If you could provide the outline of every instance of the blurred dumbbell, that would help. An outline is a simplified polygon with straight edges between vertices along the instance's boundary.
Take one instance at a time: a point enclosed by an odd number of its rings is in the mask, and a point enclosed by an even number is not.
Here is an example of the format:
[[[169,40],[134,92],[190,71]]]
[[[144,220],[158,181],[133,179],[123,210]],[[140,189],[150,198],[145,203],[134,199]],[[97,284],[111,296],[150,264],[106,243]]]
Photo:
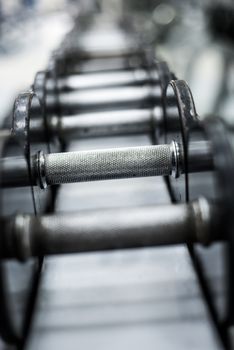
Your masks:
[[[48,93],[46,88],[47,82],[52,80],[47,78],[46,73],[41,72],[37,74],[34,85],[34,90],[40,99],[43,112],[32,106],[29,115],[25,116],[30,119],[30,135],[31,141],[40,141],[46,138],[51,139],[58,137],[60,141],[65,142],[81,138],[127,135],[146,134],[151,134],[155,140],[161,135],[164,125],[164,109],[163,92],[167,83],[172,79],[173,75],[169,70],[167,65],[163,62],[160,62],[155,65],[155,73],[157,76],[157,89],[158,97],[152,100],[152,104],[146,108],[135,108],[139,103],[137,96],[143,98],[146,91],[148,91],[149,95],[145,95],[146,101],[150,95],[150,91],[144,87],[138,87],[126,88],[131,96],[126,95],[122,101],[117,95],[117,105],[115,105],[112,95],[116,92],[126,93],[125,88],[113,88],[109,89],[108,95],[103,95],[103,89],[93,89],[86,91],[82,90],[71,94],[61,93],[55,89],[53,94],[49,95],[55,99],[62,94],[67,98],[73,96],[75,105],[79,108],[82,108],[83,102],[75,99],[76,94],[83,98],[87,96],[92,99],[92,93],[95,98],[91,109],[91,104],[87,102],[87,107],[92,110],[86,113],[80,112],[73,115],[65,113],[66,110],[60,109],[60,104],[58,101],[53,114],[48,107]],[[177,127],[174,123],[178,113],[175,101],[171,101],[171,106],[167,110],[167,118],[170,119],[170,127]],[[24,101],[24,95],[20,95],[16,101],[14,110],[14,114],[19,114],[21,109],[21,97]],[[132,108],[122,109],[117,108],[118,103],[125,105],[123,100],[132,104]],[[97,98],[101,94],[103,100]],[[109,106],[108,111],[105,110],[105,106]],[[134,95],[134,90],[139,95]],[[170,100],[170,95],[166,97]],[[100,110],[97,108],[100,104]],[[151,90],[154,91],[153,85]]]
[[[190,243],[201,243],[206,245],[213,242],[227,239],[218,229],[217,211],[214,205],[202,199],[187,204],[161,205],[148,207],[96,210],[63,215],[34,216],[29,214],[19,214],[2,220],[2,234],[0,240],[0,258],[17,259],[24,261],[34,256],[61,254],[117,249],[122,249]]]
[[[133,71],[124,72],[100,73],[71,76],[61,78],[55,75],[51,76],[49,72],[39,73],[36,77],[33,88],[36,93],[45,107],[47,114],[56,114],[64,115],[65,113],[74,114],[78,112],[104,110],[122,109],[152,107],[162,104],[162,90],[164,85],[174,77],[165,64],[159,63],[153,68],[149,68],[143,72],[142,78],[139,79],[143,84],[139,85]],[[88,89],[85,88],[79,89],[82,85],[90,88]],[[100,80],[94,79],[96,75]],[[68,82],[71,78],[73,81]],[[133,86],[125,86],[131,84]],[[104,88],[103,86],[111,86]]]

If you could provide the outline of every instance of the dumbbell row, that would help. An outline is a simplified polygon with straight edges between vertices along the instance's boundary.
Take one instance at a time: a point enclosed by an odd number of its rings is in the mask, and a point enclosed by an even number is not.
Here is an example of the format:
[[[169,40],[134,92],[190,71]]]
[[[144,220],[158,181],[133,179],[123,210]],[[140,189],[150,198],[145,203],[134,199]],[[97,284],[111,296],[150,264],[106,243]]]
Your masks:
[[[206,245],[220,239],[226,239],[218,234],[217,226],[213,221],[216,216],[216,208],[203,198],[202,198],[188,204],[166,205],[134,208],[98,210],[64,215],[46,215],[37,217],[25,214],[18,214],[13,217],[5,219],[2,223],[3,233],[0,239],[0,257],[18,259],[23,261],[33,256],[51,255],[115,249],[123,249],[152,246],[168,245],[199,242]]]

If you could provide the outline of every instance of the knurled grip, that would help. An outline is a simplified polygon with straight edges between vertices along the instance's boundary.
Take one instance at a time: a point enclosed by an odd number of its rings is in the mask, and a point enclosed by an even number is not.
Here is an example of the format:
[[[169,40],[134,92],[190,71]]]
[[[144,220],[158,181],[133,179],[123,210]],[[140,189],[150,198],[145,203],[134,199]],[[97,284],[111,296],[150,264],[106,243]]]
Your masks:
[[[100,150],[62,153],[43,155],[45,184],[49,185],[62,184],[68,183],[101,180],[127,178],[138,177],[170,175],[173,169],[173,153],[171,145],[160,145],[156,146],[150,146]]]

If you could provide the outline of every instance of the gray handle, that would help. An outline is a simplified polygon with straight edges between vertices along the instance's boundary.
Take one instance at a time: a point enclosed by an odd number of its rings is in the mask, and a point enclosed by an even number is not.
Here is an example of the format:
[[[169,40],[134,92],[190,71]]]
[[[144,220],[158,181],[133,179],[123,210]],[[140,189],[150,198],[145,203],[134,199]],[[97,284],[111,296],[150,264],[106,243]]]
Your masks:
[[[188,204],[167,205],[133,208],[96,210],[63,215],[32,216],[19,214],[10,220],[6,220],[3,232],[3,248],[0,254],[7,258],[12,257],[25,260],[31,256],[58,254],[63,254],[114,249],[121,249],[151,246],[169,245],[176,244],[198,242],[206,244],[219,238],[218,233],[213,226],[214,209],[210,203],[203,198]]]
[[[166,176],[171,174],[174,169],[174,148],[170,145],[161,145],[157,146],[134,147],[126,148],[91,151],[71,152],[45,155],[39,154],[39,176],[42,178],[40,182],[49,185],[100,180],[128,178],[152,176]]]
[[[33,185],[38,185],[44,189],[47,185],[51,185],[80,182],[128,178],[154,176],[162,176],[173,175],[177,178],[183,170],[183,155],[178,144],[174,141],[169,145],[164,145],[121,148],[87,151],[45,154],[41,151],[31,157],[31,175],[29,180],[27,163],[24,158],[13,157],[0,159],[0,185],[3,187],[19,187]]]

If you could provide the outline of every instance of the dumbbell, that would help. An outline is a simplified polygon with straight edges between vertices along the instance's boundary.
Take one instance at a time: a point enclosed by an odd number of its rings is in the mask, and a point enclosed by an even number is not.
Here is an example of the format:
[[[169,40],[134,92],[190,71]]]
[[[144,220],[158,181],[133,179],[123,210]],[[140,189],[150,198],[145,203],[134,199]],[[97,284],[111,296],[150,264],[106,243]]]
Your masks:
[[[30,127],[31,141],[38,141],[58,137],[63,143],[73,139],[96,137],[144,134],[150,134],[155,139],[159,138],[164,124],[164,119],[163,98],[153,101],[153,105],[147,108],[138,108],[126,109],[116,109],[110,100],[111,109],[108,111],[103,110],[86,113],[81,113],[73,115],[61,114],[58,110],[56,114],[48,112],[47,99],[47,93],[45,88],[47,80],[47,76],[45,72],[41,72],[37,74],[34,85],[34,90],[40,99],[42,106],[42,112],[31,108],[30,115]],[[159,62],[155,64],[155,71],[157,71],[160,92],[162,96],[167,83],[172,79],[173,75],[169,70],[165,62]],[[171,107],[167,111],[168,116],[171,128],[178,126],[173,124],[177,114],[177,107],[172,103]],[[21,104],[20,99],[24,99],[24,94],[19,96],[15,104],[14,110],[14,114],[20,113]],[[55,97],[57,96],[55,91]]]
[[[178,143],[174,141],[170,144],[151,146],[134,147],[107,149],[103,150],[68,152],[44,154],[41,150],[36,154],[31,155],[30,160],[30,165],[31,181],[33,186],[39,185],[42,189],[50,185],[58,185],[68,183],[129,178],[152,176],[168,176],[173,174],[177,178],[184,173],[185,166],[184,161],[183,151]],[[3,174],[2,186],[7,187],[21,187],[30,185],[29,178],[27,174],[28,170],[23,159],[19,157],[1,158],[2,175]],[[200,142],[192,144],[194,151],[191,158],[191,168],[193,172],[199,172],[208,170],[212,170],[213,159],[210,153],[209,143],[200,141]],[[197,160],[198,156],[201,157],[201,164],[196,163],[193,159]]]
[[[226,239],[217,228],[217,209],[203,197],[198,200],[187,204],[176,204],[117,209],[95,210],[63,215],[48,215],[36,216],[28,214],[18,214],[1,221],[2,233],[0,241],[0,259],[18,259],[23,262],[32,257],[48,255],[110,250],[115,249],[124,249],[167,245],[200,243],[206,245],[217,241]]]
[[[75,115],[68,115],[58,116],[56,115],[48,116],[46,120],[46,126],[42,116],[37,118],[33,117],[31,118],[30,127],[31,140],[35,142],[38,141],[44,141],[47,137],[52,140],[57,138],[64,143],[74,140],[102,137],[141,135],[158,135],[162,129],[164,120],[162,108],[158,106],[154,108],[141,109],[118,110],[87,113],[82,113]],[[171,127],[173,127],[173,117],[177,112],[176,109],[171,110]]]
[[[141,108],[145,106],[153,105],[155,103],[160,103],[162,96],[160,85],[153,82],[143,85],[145,86],[131,86],[104,88],[96,88],[87,90],[81,90],[65,92],[59,90],[55,92],[51,91],[46,91],[46,101],[45,99],[47,113],[55,113],[58,109],[61,114],[68,113],[75,113],[81,111],[100,110],[118,108]],[[38,94],[38,90],[34,87],[35,90]]]
[[[33,88],[40,98],[42,102],[46,107],[46,112],[51,114],[54,113],[64,115],[65,113],[74,114],[78,112],[117,109],[152,107],[161,103],[162,99],[162,89],[160,77],[155,73],[154,77],[150,78],[147,84],[140,86],[114,86],[107,88],[96,87],[87,89],[69,91],[65,92],[56,85],[57,76],[48,79],[48,73],[41,73],[36,76]],[[47,81],[51,82],[50,91],[47,90]],[[88,77],[85,74],[84,80]],[[118,74],[114,73],[116,77],[118,77]],[[52,90],[52,85],[54,86],[54,90]],[[105,84],[104,79],[103,82]]]

